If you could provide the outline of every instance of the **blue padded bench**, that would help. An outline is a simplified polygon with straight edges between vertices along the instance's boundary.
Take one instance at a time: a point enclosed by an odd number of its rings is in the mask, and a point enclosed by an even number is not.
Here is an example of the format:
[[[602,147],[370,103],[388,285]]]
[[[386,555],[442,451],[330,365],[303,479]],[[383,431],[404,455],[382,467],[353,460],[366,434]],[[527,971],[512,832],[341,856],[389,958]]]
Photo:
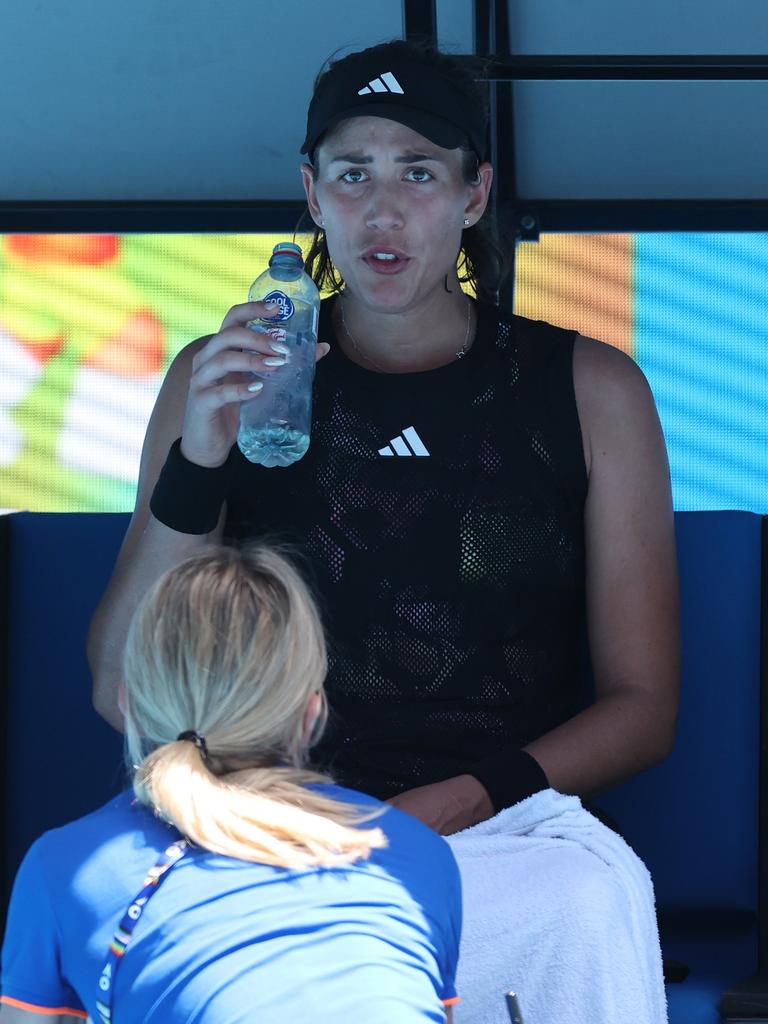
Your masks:
[[[761,641],[761,517],[739,512],[676,514],[682,593],[683,679],[679,731],[675,750],[666,761],[595,801],[614,816],[655,877],[665,956],[691,965],[688,979],[668,986],[671,1024],[713,1024],[721,1020],[717,1007],[722,994],[766,965],[765,917],[758,914],[767,873],[761,867],[759,820],[760,801]],[[19,513],[0,518],[0,601],[4,601],[3,726],[2,878],[5,895],[24,851],[39,832],[91,810],[117,790],[122,780],[120,739],[90,708],[90,677],[83,653],[88,620],[105,586],[128,521],[128,515]],[[766,1020],[768,1015],[740,1013],[747,1000],[738,994],[730,1000],[728,1021]]]
[[[671,1021],[675,1024],[715,1024],[721,1020],[717,1007],[724,992],[758,970],[760,923],[761,888],[768,878],[760,868],[760,793],[762,607],[763,520],[757,515],[741,512],[692,512],[675,514],[681,590],[682,673],[680,711],[675,749],[666,760],[594,801],[615,818],[626,838],[647,864],[654,879],[664,955],[691,966],[685,981],[667,986]],[[744,1001],[732,998],[726,1020],[768,1020],[768,1013],[752,1017],[730,1013]]]
[[[70,513],[16,513],[0,518],[0,542],[5,550],[0,562],[6,606],[3,741],[4,779],[2,845],[3,893],[6,899],[18,864],[32,841],[45,829],[60,825],[99,806],[117,792],[124,782],[121,736],[97,716],[91,706],[91,678],[85,655],[85,640],[90,617],[105,588],[130,517],[126,514]]]

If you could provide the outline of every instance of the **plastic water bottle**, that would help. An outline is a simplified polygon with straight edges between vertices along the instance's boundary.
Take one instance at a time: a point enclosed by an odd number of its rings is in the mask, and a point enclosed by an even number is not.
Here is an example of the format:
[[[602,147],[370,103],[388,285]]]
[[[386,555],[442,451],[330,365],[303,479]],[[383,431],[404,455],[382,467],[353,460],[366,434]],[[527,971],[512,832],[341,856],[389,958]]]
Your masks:
[[[320,297],[314,282],[304,271],[302,250],[291,242],[282,242],[275,246],[267,270],[256,279],[249,291],[248,300],[273,302],[277,310],[273,316],[252,321],[247,326],[260,334],[278,326],[286,332],[280,343],[289,349],[286,364],[270,372],[253,374],[264,385],[258,396],[241,403],[238,447],[248,460],[268,467],[287,466],[302,458],[308,449],[310,441],[311,410]]]

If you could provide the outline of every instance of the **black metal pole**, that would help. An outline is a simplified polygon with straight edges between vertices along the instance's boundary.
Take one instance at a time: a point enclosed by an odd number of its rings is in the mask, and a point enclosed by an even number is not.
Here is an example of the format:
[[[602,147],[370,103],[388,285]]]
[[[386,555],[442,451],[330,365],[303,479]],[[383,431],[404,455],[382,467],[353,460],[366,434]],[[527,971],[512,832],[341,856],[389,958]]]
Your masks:
[[[514,212],[519,202],[517,180],[514,104],[514,81],[499,81],[494,68],[496,98],[494,114],[495,155],[497,208],[496,213],[496,229],[501,237],[510,247],[510,270],[499,291],[499,308],[506,315],[514,314],[516,249],[519,235],[514,220]],[[507,0],[496,0],[493,21],[493,33],[494,53],[509,47],[509,10]]]
[[[700,80],[712,81],[727,80],[768,80],[768,55],[735,55],[729,56],[707,55],[528,55],[502,57],[494,66],[493,77],[499,81],[533,80],[538,79],[563,80]]]
[[[512,83],[499,80],[494,67],[488,79],[490,161],[494,167],[495,177],[490,203],[490,217],[493,231],[500,240],[504,240],[511,247],[509,272],[499,291],[498,302],[500,310],[509,315],[514,311],[514,269],[515,261],[514,212],[517,202],[516,168],[514,142],[514,116]],[[504,0],[475,0],[475,49],[479,57],[492,57],[498,50],[500,39],[508,39],[508,10]]]
[[[293,232],[306,210],[306,203],[297,201],[55,201],[24,201],[0,203],[0,233],[54,233],[59,232],[94,233],[166,232],[173,233],[238,232]]]
[[[487,57],[493,54],[491,37],[492,29],[492,22],[495,12],[492,4],[494,0],[474,0],[475,54]]]
[[[518,200],[514,215],[517,233],[523,240],[533,240],[542,232],[576,233],[581,232],[615,233],[682,232],[768,232],[768,199],[729,200],[725,199],[630,199],[600,200],[588,199],[554,200],[530,197]]]
[[[434,44],[437,40],[437,5],[436,0],[403,0],[404,32],[406,40],[428,40]]]

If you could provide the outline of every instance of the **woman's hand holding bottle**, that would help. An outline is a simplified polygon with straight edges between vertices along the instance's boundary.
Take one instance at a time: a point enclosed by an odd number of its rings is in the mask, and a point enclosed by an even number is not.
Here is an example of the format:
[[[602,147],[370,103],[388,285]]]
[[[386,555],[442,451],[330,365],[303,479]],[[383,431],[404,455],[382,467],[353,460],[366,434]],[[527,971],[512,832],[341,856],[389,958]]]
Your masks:
[[[280,342],[285,333],[278,325],[264,332],[251,330],[247,324],[270,316],[274,311],[273,303],[249,302],[233,306],[226,315],[218,332],[194,355],[182,431],[181,452],[188,461],[211,468],[223,465],[238,434],[240,403],[256,397],[263,386],[253,375],[272,371],[284,363],[287,350]],[[318,343],[315,358],[321,359],[331,348],[327,343]]]

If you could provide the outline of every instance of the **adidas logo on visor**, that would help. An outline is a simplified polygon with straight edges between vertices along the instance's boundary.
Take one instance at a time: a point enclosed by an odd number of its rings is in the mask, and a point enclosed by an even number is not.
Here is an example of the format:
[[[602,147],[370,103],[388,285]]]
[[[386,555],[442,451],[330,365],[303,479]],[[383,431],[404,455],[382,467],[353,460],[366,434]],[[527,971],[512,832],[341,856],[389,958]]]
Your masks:
[[[391,439],[390,443],[377,451],[380,456],[429,456],[430,454],[413,426],[403,429],[402,434]]]
[[[404,94],[404,90],[392,72],[387,72],[372,81],[358,91],[358,96],[367,95],[373,93],[388,93]]]

